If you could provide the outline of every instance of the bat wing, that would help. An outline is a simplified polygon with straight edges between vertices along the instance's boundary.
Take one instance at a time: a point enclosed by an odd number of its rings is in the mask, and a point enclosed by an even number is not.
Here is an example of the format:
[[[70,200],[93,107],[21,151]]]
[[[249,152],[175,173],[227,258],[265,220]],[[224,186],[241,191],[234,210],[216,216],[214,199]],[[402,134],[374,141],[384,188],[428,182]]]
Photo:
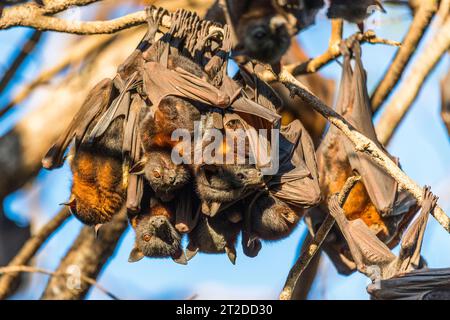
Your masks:
[[[97,84],[90,92],[68,128],[65,132],[50,149],[42,160],[43,167],[49,169],[57,168],[62,166],[63,162],[64,152],[75,137],[75,147],[77,147],[83,140],[88,130],[95,121],[106,109],[110,104],[113,94],[113,81],[110,79],[104,79]]]
[[[390,279],[382,280],[378,283],[369,285],[367,289],[372,299],[387,300],[450,300],[450,268],[441,269],[423,269],[410,272]]]
[[[360,174],[365,187],[371,200],[377,209],[383,216],[391,214],[393,209],[397,191],[397,182],[372,161],[369,156],[356,152],[353,146],[347,138],[343,138],[346,151],[352,168]],[[377,139],[372,120],[372,116],[366,83],[366,77],[361,58],[361,53],[359,43],[355,42],[353,49],[355,60],[355,68],[353,76],[352,90],[353,99],[352,108],[344,116],[353,126],[379,146],[381,146]]]

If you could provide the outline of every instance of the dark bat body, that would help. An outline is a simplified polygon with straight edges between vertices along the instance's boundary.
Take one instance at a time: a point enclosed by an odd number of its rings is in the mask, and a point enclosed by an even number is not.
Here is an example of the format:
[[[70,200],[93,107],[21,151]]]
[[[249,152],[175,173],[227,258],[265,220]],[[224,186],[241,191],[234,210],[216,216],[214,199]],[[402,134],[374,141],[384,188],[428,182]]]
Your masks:
[[[238,204],[226,209],[217,216],[213,217],[206,217],[205,215],[201,215],[196,227],[189,233],[189,243],[186,249],[186,254],[189,260],[198,252],[209,253],[211,254],[226,253],[230,261],[234,264],[236,259],[236,251],[235,247],[238,235],[241,229],[241,222],[235,220],[235,216],[242,216],[242,206]]]
[[[263,185],[263,177],[260,171],[251,165],[224,165],[222,166],[203,166],[198,169],[195,177],[197,194],[202,201],[202,212],[208,215],[215,215],[218,211],[222,203],[230,202],[241,198],[245,191],[257,189]]]
[[[269,195],[261,195],[255,202],[251,208],[250,218],[251,222],[251,230],[254,235],[263,240],[279,240],[290,235],[299,222],[300,217],[294,210],[281,200]]]
[[[298,31],[314,23],[315,17],[318,11],[323,5],[323,1],[318,0],[298,1],[287,1],[290,3],[283,3],[283,1],[259,0],[247,0],[243,1],[227,0],[225,10],[222,9],[218,1],[213,5],[206,15],[206,19],[223,23],[229,23],[233,28],[235,47],[237,56],[245,56],[251,59],[256,59],[264,63],[275,64],[279,63],[281,58],[289,48],[291,39]]]
[[[327,13],[328,18],[333,19],[342,19],[359,25],[362,33],[364,30],[363,23],[373,12],[377,10],[386,13],[386,11],[383,6],[381,0],[330,0],[330,6]]]

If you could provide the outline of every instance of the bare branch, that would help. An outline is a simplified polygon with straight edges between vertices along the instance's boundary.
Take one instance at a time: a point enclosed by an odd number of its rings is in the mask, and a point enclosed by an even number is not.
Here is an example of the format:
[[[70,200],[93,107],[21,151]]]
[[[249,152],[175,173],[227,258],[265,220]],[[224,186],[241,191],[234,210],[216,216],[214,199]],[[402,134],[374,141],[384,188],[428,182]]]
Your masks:
[[[398,83],[401,77],[416,49],[424,34],[428,28],[432,19],[436,12],[438,7],[438,0],[432,0],[430,1],[421,1],[418,9],[415,13],[413,21],[410,26],[408,31],[402,42],[402,46],[398,49],[393,61],[390,65],[389,68],[377,86],[371,98],[372,109],[375,113],[381,106]]]
[[[54,272],[40,268],[33,267],[27,266],[8,266],[6,267],[0,267],[0,274],[7,274],[12,273],[14,274],[23,272],[30,273],[38,273],[45,274],[51,276],[55,278],[62,278],[65,280],[70,277],[74,277],[74,275],[70,273],[62,273]],[[90,285],[95,287],[101,291],[114,300],[119,300],[115,295],[111,293],[100,285],[93,279],[82,274],[79,275],[80,280],[84,281]]]
[[[110,223],[106,224],[100,229],[98,240],[95,236],[94,228],[90,227],[84,227],[64,258],[57,269],[55,273],[65,274],[67,270],[76,267],[80,273],[92,279],[96,279],[101,270],[115,250],[120,238],[128,225],[127,217],[124,209],[114,217]],[[81,283],[78,287],[70,288],[67,285],[65,279],[55,277],[51,278],[42,296],[42,299],[71,300],[76,300],[83,299],[88,292],[92,283],[87,282]]]
[[[420,204],[422,200],[422,188],[418,185],[401,170],[383,151],[379,149],[375,143],[360,133],[340,115],[327,106],[315,96],[289,73],[286,69],[283,69],[278,76],[278,80],[286,86],[292,92],[298,95],[307,102],[318,112],[328,119],[328,121],[339,129],[352,143],[356,151],[365,153],[377,164],[396,180],[400,188],[405,190],[412,194]],[[437,205],[432,214],[436,219],[444,228],[448,232],[450,232],[450,219],[440,207]],[[447,37],[450,35],[448,32]]]
[[[376,128],[376,132],[379,140],[384,145],[388,144],[399,124],[406,114],[417,97],[426,79],[442,57],[450,47],[450,18],[447,19],[443,26],[438,29],[434,36],[426,46],[415,62],[409,74],[402,83],[400,87],[393,97],[391,101],[386,107],[382,115]]]
[[[49,222],[37,233],[27,240],[27,241],[19,252],[8,265],[8,267],[28,265],[30,261],[35,255],[47,239],[66,221],[70,214],[68,209],[64,208]],[[12,285],[19,276],[19,273],[11,272],[0,277],[0,300],[6,299],[11,293]]]
[[[328,50],[321,55],[306,62],[298,64],[293,64],[286,66],[286,70],[296,76],[301,74],[318,72],[317,71],[339,57],[340,57],[341,53],[338,45],[333,45],[328,48]],[[378,44],[382,44],[401,47],[401,43],[395,41],[384,39],[378,38],[372,29],[363,33],[357,33],[351,36],[348,39],[344,40],[348,42],[358,41],[362,43]]]
[[[83,60],[93,52],[101,48],[112,40],[114,36],[108,35],[101,35],[103,36],[91,37],[83,40],[76,45],[76,50],[67,50],[70,52],[64,58],[55,65],[46,70],[42,71],[39,75],[23,88],[17,94],[5,107],[0,110],[0,117],[2,116],[16,105],[17,105],[24,101],[39,85],[46,84],[54,77],[66,68]]]
[[[18,54],[16,56],[6,72],[5,72],[0,80],[0,93],[2,93],[5,89],[20,67],[25,60],[34,49],[36,45],[39,41],[42,35],[42,31],[33,31],[31,35],[30,35]]]
[[[310,243],[304,247],[296,262],[289,272],[286,282],[280,296],[280,300],[291,300],[293,292],[299,278],[320,248],[323,242],[333,226],[335,222],[334,218],[329,213]],[[359,176],[354,176],[348,178],[342,190],[339,194],[339,202],[341,206],[343,206],[347,197],[354,186],[362,178]]]

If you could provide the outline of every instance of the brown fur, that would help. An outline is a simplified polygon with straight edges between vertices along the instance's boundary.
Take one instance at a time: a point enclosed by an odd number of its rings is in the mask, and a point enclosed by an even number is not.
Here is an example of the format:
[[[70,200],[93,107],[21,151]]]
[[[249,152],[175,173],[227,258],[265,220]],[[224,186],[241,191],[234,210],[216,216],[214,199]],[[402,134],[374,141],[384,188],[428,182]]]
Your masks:
[[[71,203],[72,212],[79,220],[88,225],[102,224],[111,221],[112,217],[121,209],[125,200],[125,193],[126,189],[123,180],[122,157],[121,152],[123,131],[122,126],[123,120],[117,119],[111,125],[102,137],[97,141],[92,144],[86,143],[82,143],[71,162],[71,167],[73,175],[73,181],[71,190],[74,203]]]

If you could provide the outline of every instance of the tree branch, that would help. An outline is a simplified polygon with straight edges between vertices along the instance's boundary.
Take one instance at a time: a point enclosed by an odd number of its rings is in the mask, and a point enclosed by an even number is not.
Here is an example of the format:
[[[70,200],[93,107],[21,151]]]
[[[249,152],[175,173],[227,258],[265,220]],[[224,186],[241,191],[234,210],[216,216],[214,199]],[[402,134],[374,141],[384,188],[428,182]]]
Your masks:
[[[436,0],[425,1],[421,1],[418,9],[415,13],[414,18],[407,33],[402,42],[402,46],[397,51],[393,61],[385,74],[378,84],[371,98],[372,109],[375,113],[381,106],[398,83],[401,77],[424,34],[428,28],[432,19],[436,12],[438,7],[438,1]]]
[[[422,187],[419,186],[400,169],[383,151],[379,149],[375,143],[360,133],[349,123],[341,116],[327,106],[315,96],[289,73],[286,69],[283,69],[278,76],[278,80],[286,86],[292,93],[297,95],[308,102],[314,109],[325,117],[328,121],[339,129],[351,142],[357,152],[362,152],[366,154],[377,164],[396,180],[400,188],[405,190],[412,194],[420,204],[422,200]],[[444,228],[448,232],[450,232],[450,219],[440,207],[437,205],[432,214],[436,219]]]
[[[79,271],[79,273],[93,279],[96,279],[101,270],[115,250],[120,238],[128,225],[128,219],[124,209],[113,218],[110,223],[106,224],[100,229],[98,238],[95,237],[95,233],[93,227],[84,227],[68,252],[61,262],[56,271],[57,274],[65,274],[68,269],[76,267]],[[41,299],[55,300],[76,300],[83,299],[88,292],[92,284],[88,282],[83,282],[77,287],[69,288],[64,278],[59,277],[55,277],[50,279]]]
[[[450,17],[445,21],[444,25],[437,30],[434,36],[426,46],[415,62],[409,74],[393,97],[391,101],[386,107],[382,115],[376,128],[376,132],[379,140],[383,145],[387,145],[392,137],[395,131],[417,97],[426,79],[442,57],[450,47]]]
[[[333,45],[328,48],[328,50],[321,55],[308,61],[298,64],[292,64],[285,67],[287,71],[295,76],[302,74],[310,73],[314,73],[336,59],[341,56],[341,53],[338,45]],[[382,44],[400,47],[401,43],[392,40],[382,39],[377,37],[374,31],[370,30],[363,33],[357,33],[349,37],[345,41],[350,43],[356,40],[362,43],[378,44]]]
[[[299,278],[320,248],[323,242],[333,226],[335,222],[334,218],[329,213],[310,243],[306,246],[301,249],[303,249],[297,260],[289,273],[283,289],[280,295],[280,300],[291,300],[295,288]],[[343,206],[350,192],[355,185],[361,178],[360,176],[354,176],[348,178],[342,190],[339,194],[339,202],[341,206]]]
[[[6,72],[5,71],[0,81],[0,93],[2,93],[8,85],[22,64],[34,49],[36,45],[39,41],[42,35],[42,32],[36,30],[32,32],[32,33],[16,56]]]
[[[45,269],[27,266],[9,266],[5,267],[0,267],[0,274],[6,274],[13,273],[13,274],[25,272],[28,273],[38,273],[45,274],[51,276],[55,278],[62,278],[67,281],[67,278],[74,277],[74,275],[68,272],[64,273],[53,272]],[[114,300],[120,300],[116,296],[108,291],[96,282],[96,280],[86,276],[80,273],[79,279],[87,283],[92,286],[94,286],[101,291]]]
[[[30,261],[42,246],[43,244],[70,216],[70,212],[67,208],[63,208],[60,212],[37,233],[27,240],[27,241],[19,252],[8,265],[8,267],[28,265]],[[6,299],[12,292],[12,285],[19,276],[19,273],[12,272],[0,277],[0,300]]]

